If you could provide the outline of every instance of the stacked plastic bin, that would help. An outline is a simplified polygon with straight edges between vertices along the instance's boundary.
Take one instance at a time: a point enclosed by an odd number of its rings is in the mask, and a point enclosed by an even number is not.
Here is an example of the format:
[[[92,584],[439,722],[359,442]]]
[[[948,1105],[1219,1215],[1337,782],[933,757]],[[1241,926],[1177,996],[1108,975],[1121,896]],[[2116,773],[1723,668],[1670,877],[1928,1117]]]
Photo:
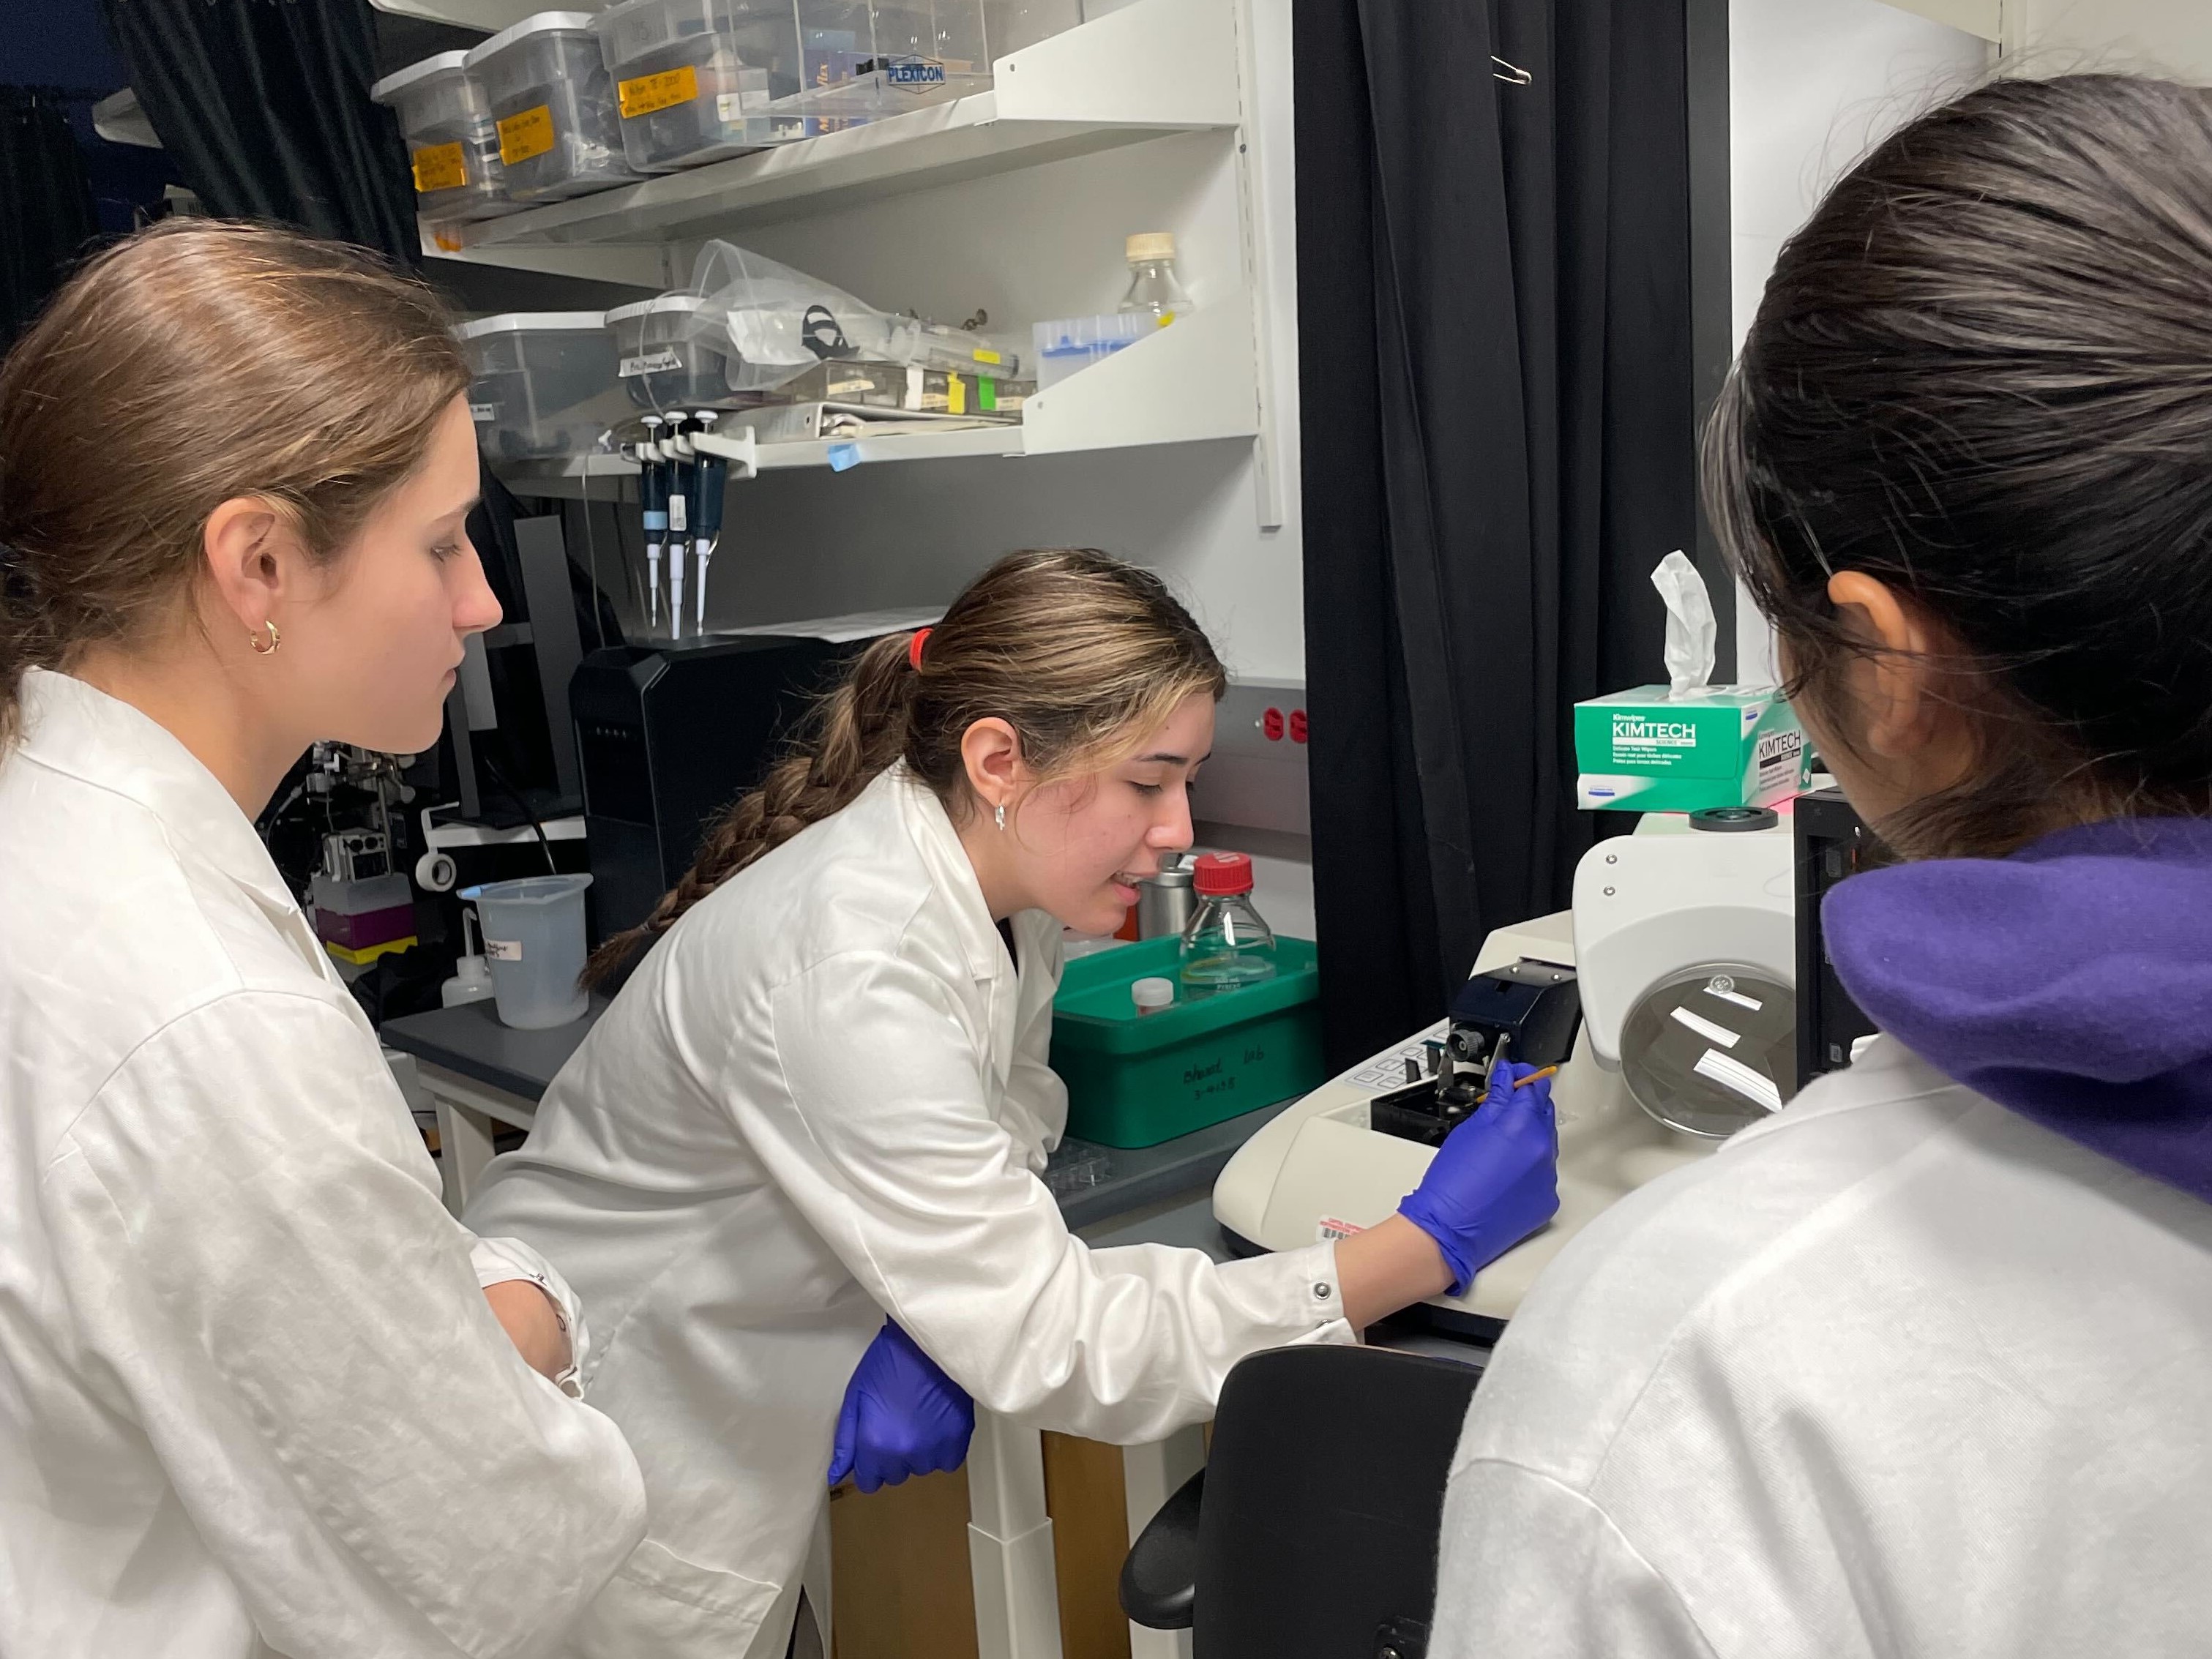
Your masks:
[[[801,136],[793,102],[800,88],[802,70],[796,13],[790,0],[624,0],[599,15],[594,26],[605,64],[615,85],[623,142],[629,164],[639,172],[658,172],[694,165]]]
[[[1084,0],[620,0],[600,13],[549,11],[529,17],[466,52],[443,52],[377,82],[372,95],[396,109],[410,148],[421,211],[432,221],[478,218],[593,191],[790,141],[836,131],[989,88],[994,61],[1082,22]]]
[[[541,459],[588,454],[604,430],[630,414],[618,386],[614,343],[599,312],[505,313],[464,323],[454,331],[470,359],[473,377],[468,395],[481,449],[495,459]]]
[[[467,54],[465,65],[482,82],[495,126],[509,195],[520,204],[551,201],[593,191],[639,177],[627,161],[614,83],[603,58],[589,12],[548,12],[537,15],[489,39]]]
[[[630,404],[637,410],[662,412],[685,410],[724,404],[731,399],[726,355],[714,349],[696,328],[694,318],[705,302],[696,295],[678,293],[617,307],[605,313],[605,325],[611,336],[617,376]]]
[[[482,84],[465,68],[466,52],[452,51],[422,60],[378,82],[370,90],[373,100],[394,109],[408,149],[419,211],[428,219],[441,221],[479,219],[513,211],[500,156],[498,135]]]

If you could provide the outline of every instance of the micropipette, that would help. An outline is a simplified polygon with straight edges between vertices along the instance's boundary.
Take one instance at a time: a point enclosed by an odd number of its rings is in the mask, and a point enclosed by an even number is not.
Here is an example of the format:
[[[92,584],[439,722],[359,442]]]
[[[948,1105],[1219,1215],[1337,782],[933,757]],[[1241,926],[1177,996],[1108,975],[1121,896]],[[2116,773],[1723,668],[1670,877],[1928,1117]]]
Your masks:
[[[648,435],[638,451],[641,465],[640,484],[649,576],[649,627],[658,627],[661,588],[661,556],[668,527],[667,472],[657,448],[662,417],[656,414],[642,417]]]
[[[669,566],[672,638],[681,639],[684,589],[685,562],[683,555],[688,542],[690,526],[690,477],[691,467],[678,453],[670,458],[667,493]],[[670,439],[681,435],[685,417],[679,413],[667,416]]]
[[[696,564],[694,623],[698,632],[703,634],[709,562],[718,543],[727,464],[721,457],[701,452],[696,463],[691,519]],[[719,415],[714,410],[701,410],[694,416],[702,434],[710,432]]]

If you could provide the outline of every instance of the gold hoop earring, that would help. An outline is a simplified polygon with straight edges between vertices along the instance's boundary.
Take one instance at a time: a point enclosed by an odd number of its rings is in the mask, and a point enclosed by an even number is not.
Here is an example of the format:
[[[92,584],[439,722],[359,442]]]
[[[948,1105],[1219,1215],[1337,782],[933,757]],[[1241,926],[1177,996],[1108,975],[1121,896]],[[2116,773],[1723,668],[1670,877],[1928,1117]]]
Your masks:
[[[995,809],[995,820],[997,829],[1003,833],[1006,826],[1006,810],[1004,803],[1000,803]]]
[[[249,644],[256,654],[265,655],[273,654],[281,646],[281,635],[273,620],[266,620],[263,625],[266,631],[268,642],[265,647],[261,644],[258,634],[249,633]]]

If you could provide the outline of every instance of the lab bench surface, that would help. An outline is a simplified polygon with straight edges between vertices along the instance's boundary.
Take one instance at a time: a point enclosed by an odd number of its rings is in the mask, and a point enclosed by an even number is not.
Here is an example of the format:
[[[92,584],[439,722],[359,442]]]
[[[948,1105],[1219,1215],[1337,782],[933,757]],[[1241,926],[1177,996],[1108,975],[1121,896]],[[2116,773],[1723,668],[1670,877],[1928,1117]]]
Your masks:
[[[530,1031],[503,1025],[490,999],[389,1020],[380,1029],[387,1045],[488,1086],[535,1103],[574,1054],[608,1004],[608,998],[594,996],[585,1017],[562,1026]]]

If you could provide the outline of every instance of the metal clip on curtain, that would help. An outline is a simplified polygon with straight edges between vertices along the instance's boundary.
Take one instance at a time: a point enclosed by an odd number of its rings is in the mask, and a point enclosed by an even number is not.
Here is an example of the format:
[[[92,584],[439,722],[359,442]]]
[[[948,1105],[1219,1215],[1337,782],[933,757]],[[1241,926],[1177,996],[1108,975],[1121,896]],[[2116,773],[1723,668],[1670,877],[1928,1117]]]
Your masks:
[[[1532,84],[1534,77],[1530,72],[1492,54],[1489,60],[1498,68],[1493,70],[1493,79],[1521,86]]]

